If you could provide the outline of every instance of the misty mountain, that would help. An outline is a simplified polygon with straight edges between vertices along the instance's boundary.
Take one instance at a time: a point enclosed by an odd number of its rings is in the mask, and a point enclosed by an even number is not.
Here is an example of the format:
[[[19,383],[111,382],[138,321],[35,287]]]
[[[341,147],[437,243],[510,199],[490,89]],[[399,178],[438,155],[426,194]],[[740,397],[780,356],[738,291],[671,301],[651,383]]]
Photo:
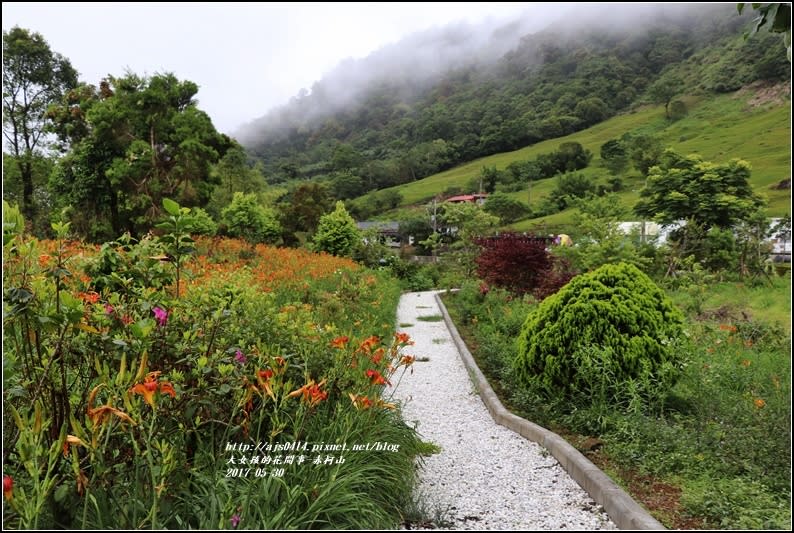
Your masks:
[[[558,14],[543,12],[536,16],[526,15],[514,20],[490,19],[477,25],[461,22],[414,33],[393,44],[387,45],[360,60],[349,58],[342,61],[322,79],[314,83],[310,91],[303,90],[286,105],[271,111],[240,130],[236,135],[240,139],[253,141],[260,136],[271,136],[283,130],[280,126],[310,123],[344,109],[360,100],[372,87],[391,82],[400,87],[402,99],[411,100],[447,72],[469,66],[483,66],[491,64],[516,45],[523,36],[530,32],[539,30]]]
[[[739,16],[734,5],[603,5],[586,4],[561,13],[529,11],[514,20],[492,20],[476,25],[460,23],[415,33],[360,60],[346,59],[307,91],[303,91],[285,105],[255,120],[236,135],[252,157],[264,163],[269,182],[300,178],[345,179],[343,197],[414,180],[482,156],[516,148],[583,129],[646,100],[646,89],[660,77],[672,77],[681,83],[681,91],[731,91],[757,79],[790,79],[790,64],[780,52],[779,39],[764,32],[746,41],[741,37],[752,16]]]

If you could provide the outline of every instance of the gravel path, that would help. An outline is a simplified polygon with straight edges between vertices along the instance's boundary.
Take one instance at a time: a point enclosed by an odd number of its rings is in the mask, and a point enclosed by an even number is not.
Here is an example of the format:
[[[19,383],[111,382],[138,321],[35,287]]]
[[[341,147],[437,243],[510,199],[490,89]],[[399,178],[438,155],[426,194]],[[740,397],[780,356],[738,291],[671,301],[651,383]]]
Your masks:
[[[493,421],[473,387],[434,298],[434,292],[405,293],[400,300],[397,314],[398,330],[408,333],[416,343],[406,353],[417,356],[413,374],[405,374],[393,395],[404,402],[403,412],[407,423],[415,424],[423,439],[441,447],[441,452],[425,458],[417,490],[431,508],[442,513],[448,529],[513,530],[575,530],[618,529],[604,512],[545,449]],[[432,320],[419,320],[429,316]]]

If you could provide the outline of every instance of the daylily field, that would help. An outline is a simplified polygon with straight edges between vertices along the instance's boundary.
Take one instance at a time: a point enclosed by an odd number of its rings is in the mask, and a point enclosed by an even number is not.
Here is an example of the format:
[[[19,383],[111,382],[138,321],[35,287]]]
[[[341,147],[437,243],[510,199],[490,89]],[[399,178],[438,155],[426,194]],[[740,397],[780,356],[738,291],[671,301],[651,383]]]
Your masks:
[[[169,255],[168,241],[150,235],[139,242],[129,239],[93,246],[64,240],[40,241],[19,236],[4,245],[4,383],[7,411],[4,417],[4,525],[13,528],[261,528],[394,528],[410,500],[415,458],[425,447],[388,398],[413,361],[410,338],[393,327],[399,287],[385,278],[346,259],[225,239],[198,239],[183,256]]]

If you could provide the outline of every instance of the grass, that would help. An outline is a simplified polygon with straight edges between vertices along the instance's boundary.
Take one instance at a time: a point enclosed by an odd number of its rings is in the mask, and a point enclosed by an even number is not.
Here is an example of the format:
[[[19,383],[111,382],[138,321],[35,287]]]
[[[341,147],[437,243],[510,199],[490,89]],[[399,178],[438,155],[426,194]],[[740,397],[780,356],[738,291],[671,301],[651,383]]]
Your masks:
[[[664,145],[686,154],[699,153],[706,161],[725,162],[733,158],[745,159],[751,163],[753,170],[750,181],[755,191],[768,198],[767,216],[780,216],[791,212],[790,190],[774,190],[769,187],[791,176],[790,120],[791,106],[790,101],[782,105],[769,104],[751,108],[746,102],[753,93],[749,91],[741,95],[737,94],[684,98],[691,112],[676,123],[667,121],[661,106],[648,106],[612,118],[585,130],[563,137],[545,141],[513,151],[484,157],[414,182],[391,188],[402,195],[401,209],[427,202],[451,186],[466,188],[485,165],[504,170],[511,162],[535,158],[540,154],[552,152],[563,142],[579,142],[594,154],[591,164],[583,173],[601,183],[606,181],[609,172],[600,164],[600,146],[605,142],[631,131],[657,135]],[[510,226],[515,230],[524,231],[546,228],[565,228],[570,226],[572,209],[551,216],[520,221]],[[644,179],[635,175],[624,178],[625,189],[619,193],[622,205],[629,209],[636,203]],[[537,207],[555,186],[554,178],[532,183],[531,206]],[[510,195],[526,203],[528,192],[524,190]]]
[[[426,316],[421,316],[417,317],[418,320],[426,322],[438,322],[443,320],[443,316],[441,315],[424,315]]]
[[[790,334],[791,330],[791,276],[786,276],[772,277],[772,284],[753,285],[741,282],[719,282],[710,284],[702,304],[704,317],[726,321],[741,319],[745,316],[751,320],[777,325]],[[680,308],[684,308],[689,297],[686,291],[669,291],[670,296]]]

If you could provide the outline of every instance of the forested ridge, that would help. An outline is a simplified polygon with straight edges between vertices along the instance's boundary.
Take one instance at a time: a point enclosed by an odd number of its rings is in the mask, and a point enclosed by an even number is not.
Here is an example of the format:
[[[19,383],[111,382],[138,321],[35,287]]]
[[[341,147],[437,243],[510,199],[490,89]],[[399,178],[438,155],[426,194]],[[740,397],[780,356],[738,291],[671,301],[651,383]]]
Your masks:
[[[751,17],[737,15],[735,5],[656,6],[657,11],[641,18],[636,6],[597,6],[604,19],[561,20],[539,32],[525,35],[508,51],[489,63],[481,54],[446,70],[417,68],[416,76],[383,68],[376,53],[354,65],[347,62],[286,105],[253,122],[240,136],[251,157],[263,163],[266,179],[272,183],[308,179],[328,181],[338,197],[352,198],[368,191],[413,181],[477,158],[573,133],[644,103],[670,104],[675,97],[685,94],[732,92],[756,80],[776,81],[790,79],[790,64],[780,52],[779,37],[764,31],[744,39]],[[329,104],[347,72],[364,71],[369,66],[383,74],[369,77],[362,88],[351,78],[347,91],[359,97],[338,105]],[[434,34],[438,40],[465,39],[448,29]],[[432,46],[431,32],[427,32],[425,45]]]

